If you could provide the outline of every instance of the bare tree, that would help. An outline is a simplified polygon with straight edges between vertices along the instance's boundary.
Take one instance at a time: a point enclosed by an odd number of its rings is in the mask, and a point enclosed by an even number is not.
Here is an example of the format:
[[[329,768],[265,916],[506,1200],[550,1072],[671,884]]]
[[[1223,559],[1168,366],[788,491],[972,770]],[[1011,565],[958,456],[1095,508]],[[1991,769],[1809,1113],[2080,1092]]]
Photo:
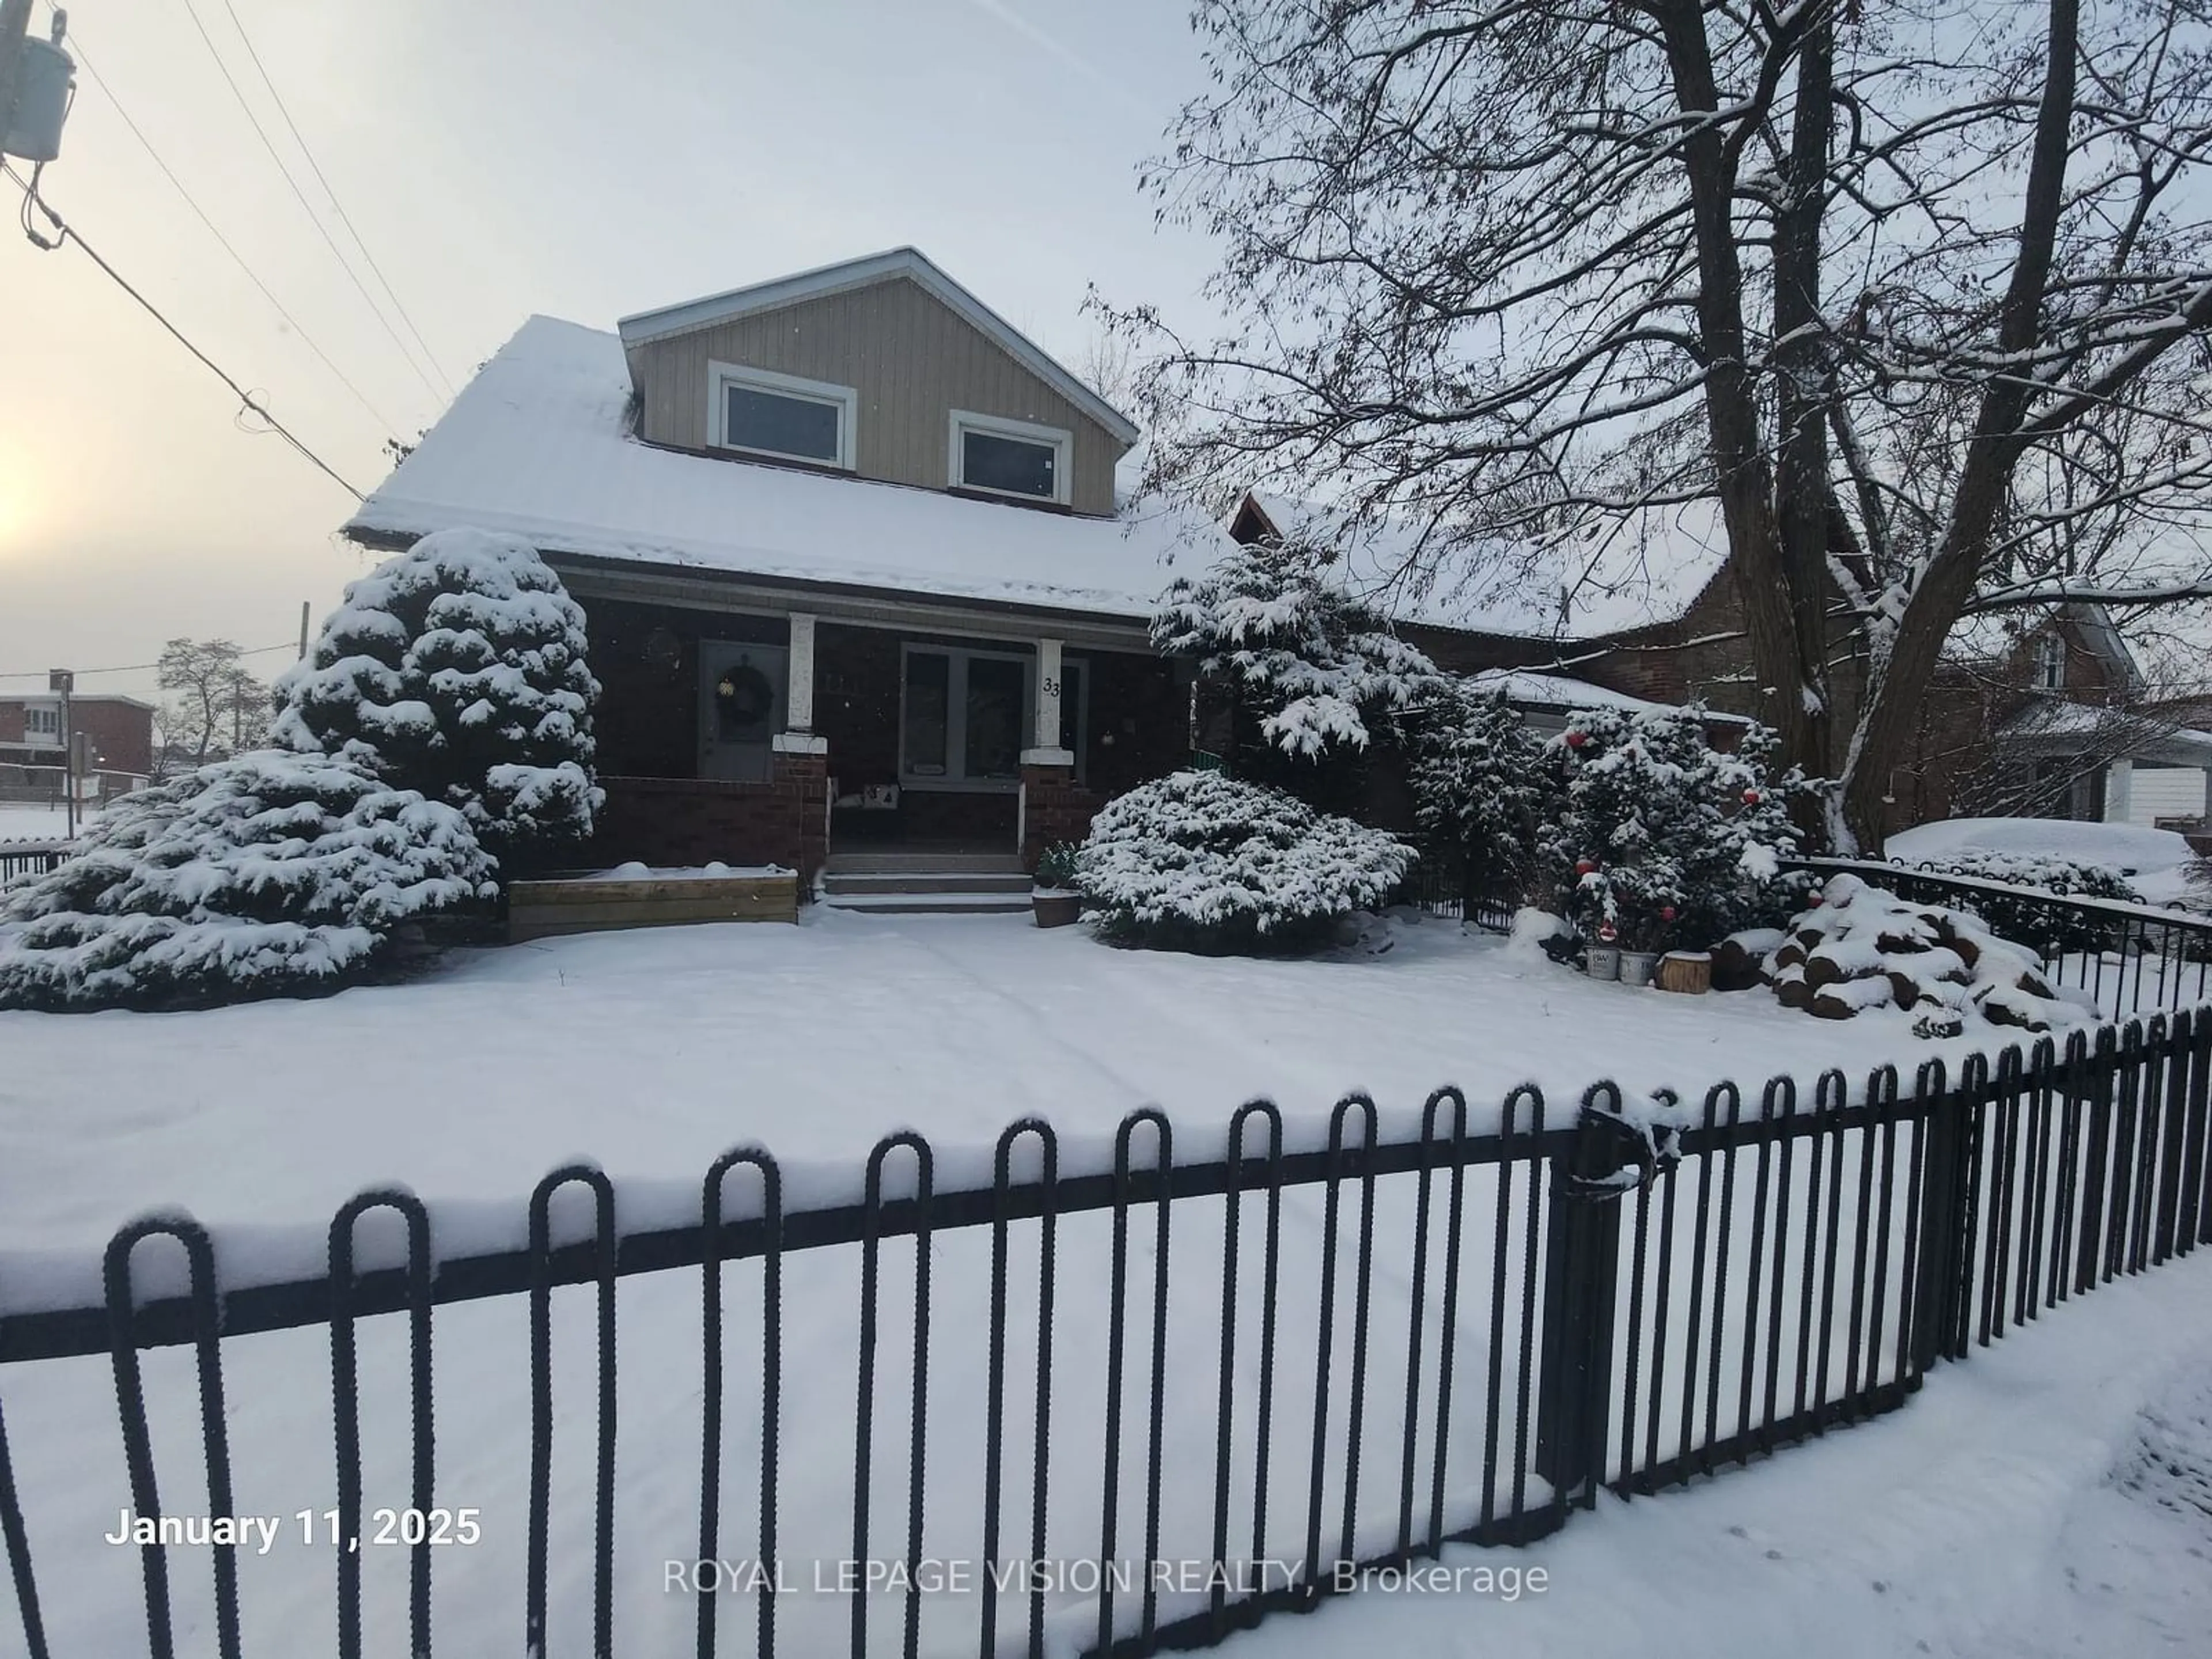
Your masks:
[[[204,765],[211,756],[234,752],[258,744],[265,737],[270,712],[270,690],[242,665],[242,650],[228,640],[194,641],[179,637],[167,642],[157,662],[157,685],[168,696],[161,712],[165,745],[188,756],[191,766]]]
[[[1181,340],[1146,307],[1106,313],[1149,354],[1139,403],[1158,434],[1151,481],[1214,501],[1232,483],[1334,493],[1355,521],[1413,523],[1408,580],[1433,581],[1457,559],[1549,586],[1686,514],[1709,514],[1726,538],[1766,720],[1808,774],[1830,780],[1826,830],[1839,848],[1879,842],[1884,787],[1954,625],[1968,612],[2078,599],[2139,606],[2212,594],[2200,501],[2212,476],[2204,395],[2212,270],[2203,177],[2212,157],[2212,40],[2204,0],[1917,0],[1864,9],[1858,0],[1201,0],[1198,15],[1218,89],[1185,111],[1152,181],[1164,214],[1212,231],[1224,250],[1209,295],[1233,320],[1215,340]]]

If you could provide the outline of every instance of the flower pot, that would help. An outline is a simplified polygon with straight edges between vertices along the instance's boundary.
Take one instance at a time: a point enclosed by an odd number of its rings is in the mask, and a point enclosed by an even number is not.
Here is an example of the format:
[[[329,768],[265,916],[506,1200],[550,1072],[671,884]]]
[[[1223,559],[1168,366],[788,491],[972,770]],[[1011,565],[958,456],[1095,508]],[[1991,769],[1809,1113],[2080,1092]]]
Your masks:
[[[1661,960],[1656,983],[1661,990],[1680,994],[1703,994],[1712,988],[1712,959],[1710,953],[1702,951],[1671,951]]]
[[[1590,945],[1585,951],[1585,973],[1594,980],[1612,981],[1620,977],[1623,953],[1614,945]]]
[[[1619,976],[1621,983],[1638,987],[1647,987],[1651,983],[1658,967],[1661,955],[1657,952],[1622,951],[1620,954]]]
[[[1073,891],[1040,889],[1032,890],[1032,903],[1035,923],[1038,927],[1054,927],[1073,924],[1079,919],[1081,905],[1080,894]]]

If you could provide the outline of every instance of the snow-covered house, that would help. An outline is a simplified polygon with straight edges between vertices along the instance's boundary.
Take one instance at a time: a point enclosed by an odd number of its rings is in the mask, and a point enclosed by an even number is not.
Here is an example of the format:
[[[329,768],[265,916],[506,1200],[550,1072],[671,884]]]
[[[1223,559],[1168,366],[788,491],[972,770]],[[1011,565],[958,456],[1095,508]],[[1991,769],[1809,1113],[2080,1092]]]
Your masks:
[[[1149,648],[1146,624],[1174,561],[1187,568],[1224,544],[1218,527],[1116,500],[1115,465],[1139,435],[1126,417],[917,251],[905,248],[623,318],[612,334],[540,316],[526,321],[344,527],[356,543],[384,550],[454,525],[514,532],[536,544],[588,614],[592,664],[604,685],[598,721],[605,853],[659,864],[773,861],[813,872],[836,846],[948,847],[1034,858],[1046,842],[1079,835],[1098,800],[1182,762],[1188,750],[1188,682]]]
[[[1538,729],[1556,729],[1570,708],[1701,702],[1717,716],[1741,717],[1762,713],[1722,527],[1704,506],[1682,507],[1662,526],[1650,524],[1536,567],[1530,549],[1426,550],[1413,527],[1350,524],[1347,517],[1284,495],[1251,491],[1226,521],[1235,540],[1291,540],[1330,552],[1347,586],[1369,597],[1440,665],[1494,683]],[[1965,812],[2203,826],[2212,811],[2212,702],[2160,697],[2150,690],[2121,631],[2102,606],[2069,603],[2036,612],[1971,618],[1955,632],[1890,787],[1892,831]],[[1838,632],[1838,706],[1847,719],[1857,693],[1851,641]],[[1408,566],[1430,573],[1419,586],[1408,585]]]

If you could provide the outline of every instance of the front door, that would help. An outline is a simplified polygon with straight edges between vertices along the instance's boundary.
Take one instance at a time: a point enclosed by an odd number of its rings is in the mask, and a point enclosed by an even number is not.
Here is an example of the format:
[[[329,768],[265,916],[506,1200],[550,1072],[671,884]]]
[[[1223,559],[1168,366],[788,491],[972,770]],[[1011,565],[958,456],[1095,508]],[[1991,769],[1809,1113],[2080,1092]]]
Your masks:
[[[765,781],[770,776],[771,739],[782,730],[787,681],[787,652],[785,647],[703,640],[700,649],[699,774],[703,778],[739,781]]]

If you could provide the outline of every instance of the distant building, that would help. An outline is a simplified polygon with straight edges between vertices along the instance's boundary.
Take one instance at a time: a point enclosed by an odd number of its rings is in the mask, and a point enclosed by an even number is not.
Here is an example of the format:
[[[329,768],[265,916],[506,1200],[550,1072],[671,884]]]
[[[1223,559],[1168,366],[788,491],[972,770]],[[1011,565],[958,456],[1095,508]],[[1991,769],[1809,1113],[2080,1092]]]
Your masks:
[[[64,796],[68,744],[63,732],[63,698],[57,693],[0,695],[0,800],[59,802]],[[68,699],[68,725],[72,733],[83,733],[90,751],[89,791],[102,801],[146,784],[154,766],[153,704],[121,695],[76,693]]]

